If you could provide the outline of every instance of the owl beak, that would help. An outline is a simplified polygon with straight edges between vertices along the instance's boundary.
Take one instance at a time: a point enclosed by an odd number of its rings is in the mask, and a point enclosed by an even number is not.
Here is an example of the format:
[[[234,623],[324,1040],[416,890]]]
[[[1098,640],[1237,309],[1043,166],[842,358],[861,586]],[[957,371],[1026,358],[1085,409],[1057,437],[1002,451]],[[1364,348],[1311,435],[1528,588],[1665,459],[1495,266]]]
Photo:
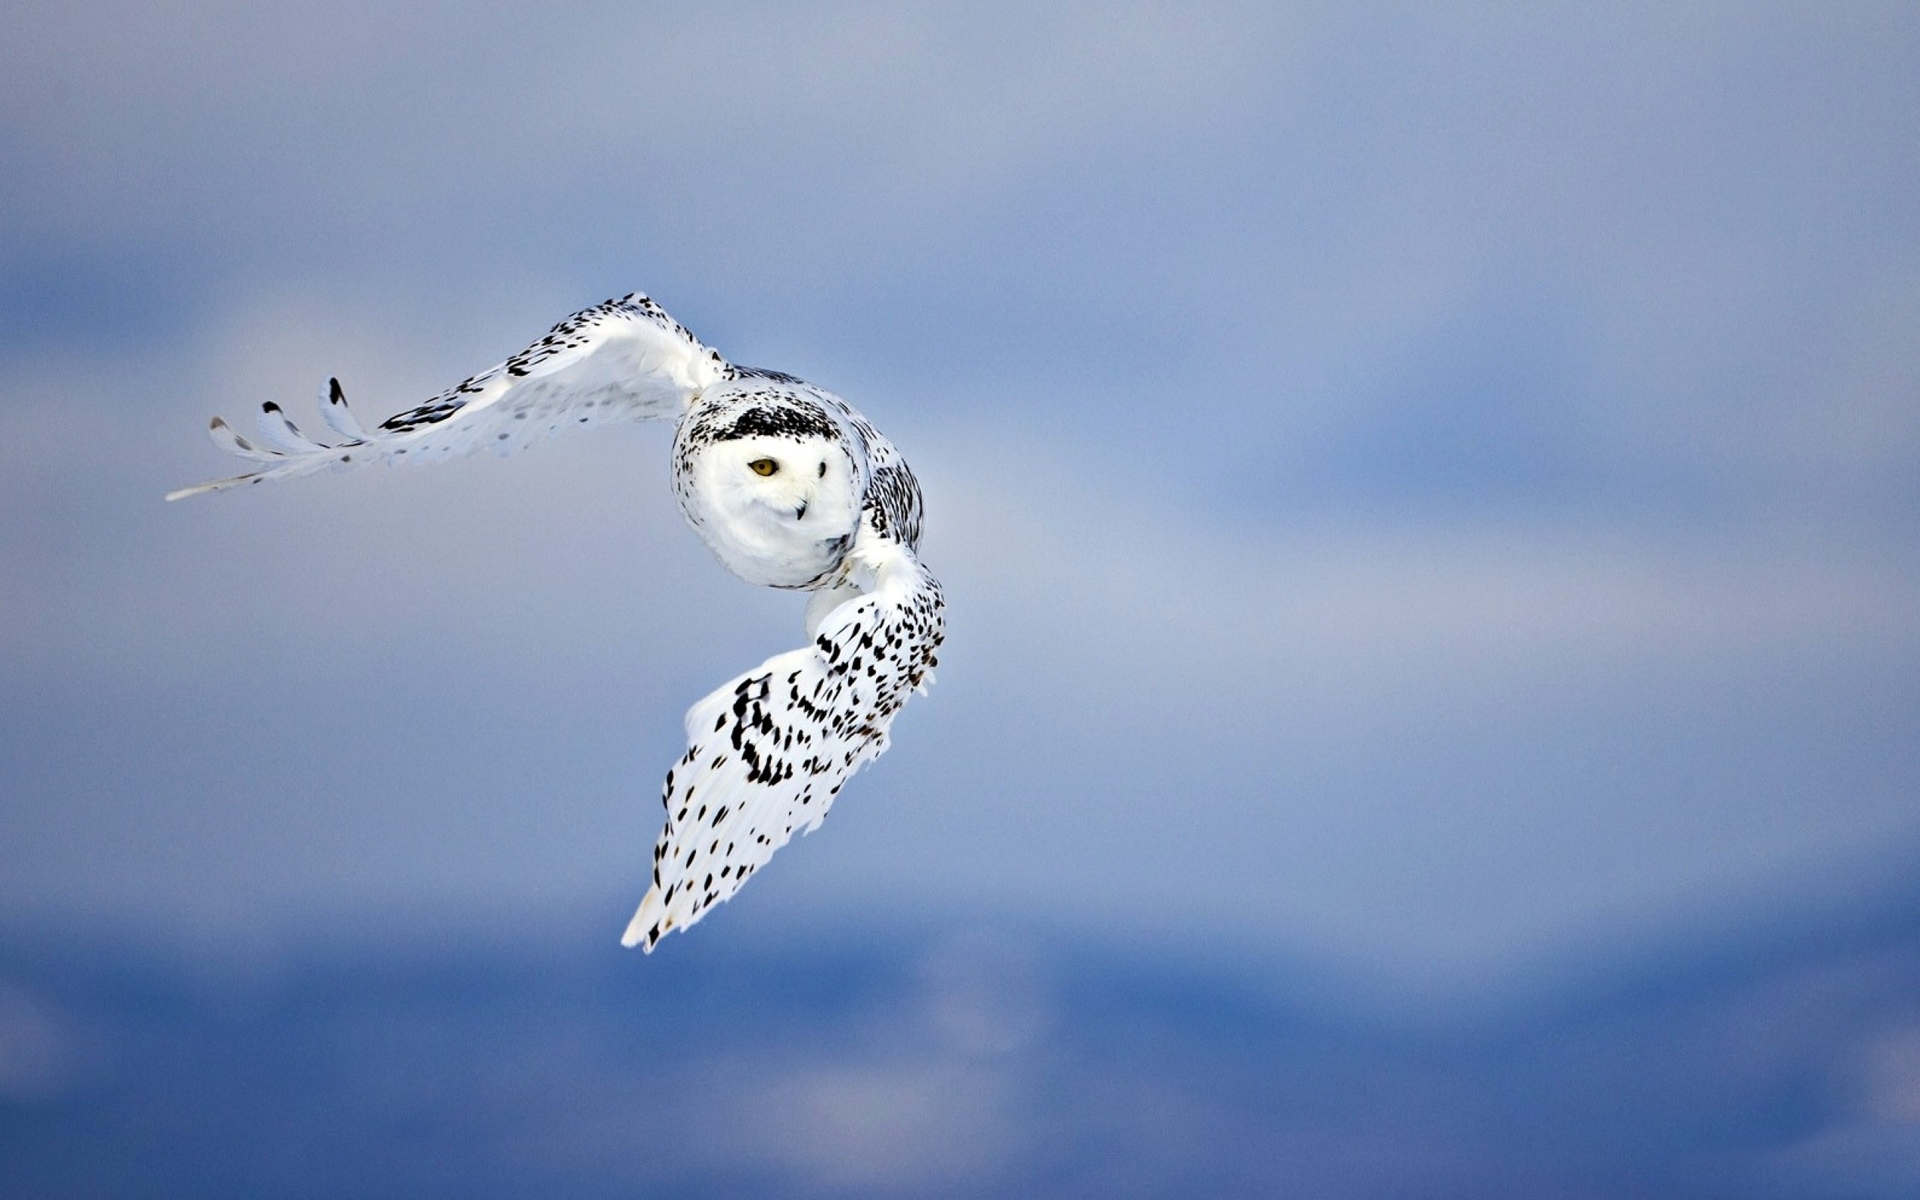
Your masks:
[[[803,500],[798,506],[796,512],[796,520],[804,519],[809,506],[809,502]]]

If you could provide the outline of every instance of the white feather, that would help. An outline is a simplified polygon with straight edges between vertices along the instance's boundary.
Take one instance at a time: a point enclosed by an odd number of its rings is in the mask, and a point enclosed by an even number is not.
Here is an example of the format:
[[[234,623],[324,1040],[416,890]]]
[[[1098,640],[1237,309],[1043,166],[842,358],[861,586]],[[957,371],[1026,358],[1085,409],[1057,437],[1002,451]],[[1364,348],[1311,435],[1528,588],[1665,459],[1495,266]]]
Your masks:
[[[259,441],[248,440],[216,416],[208,428],[214,443],[256,469],[170,493],[167,500],[367,463],[437,460],[486,448],[505,455],[562,429],[620,420],[675,418],[674,487],[684,515],[729,570],[751,582],[813,591],[804,619],[810,644],[774,657],[711,693],[686,714],[689,749],[665,782],[666,822],[656,845],[652,883],[622,941],[651,949],[666,932],[691,926],[737,891],[793,834],[817,829],[847,778],[886,749],[890,724],[911,693],[929,684],[943,634],[942,591],[916,556],[920,522],[919,488],[893,446],[838,396],[783,375],[733,367],[639,293],[576,313],[522,352],[368,431],[351,412],[336,378],[319,402],[322,420],[341,440],[329,446],[308,437],[271,401],[258,413]]]
[[[394,415],[372,432],[362,429],[347,408],[336,380],[320,407],[324,421],[346,441],[326,447],[303,436],[275,405],[262,409],[262,447],[249,442],[216,417],[210,432],[221,449],[264,466],[262,470],[177,491],[167,498],[176,499],[259,479],[284,479],[324,469],[424,458],[432,460],[488,449],[506,455],[561,429],[607,421],[678,417],[701,389],[726,376],[730,366],[644,296],[638,293],[575,313],[520,353],[416,407]]]
[[[873,572],[874,589],[831,610],[811,646],[775,656],[703,698],[685,717],[690,747],[668,778],[663,796],[668,818],[655,848],[653,881],[621,940],[651,950],[667,932],[688,928],[729,898],[795,834],[817,829],[847,778],[886,749],[891,721],[931,669],[943,634],[942,599],[938,585],[905,546],[877,534],[869,523],[850,554]]]
[[[263,404],[256,420],[258,429],[263,441],[276,448],[291,454],[307,454],[323,452],[327,447],[308,439],[286,416],[277,404],[270,401]]]
[[[369,440],[369,436],[348,406],[337,378],[332,378],[323,392],[320,405],[321,418],[333,432],[349,442],[363,443]]]

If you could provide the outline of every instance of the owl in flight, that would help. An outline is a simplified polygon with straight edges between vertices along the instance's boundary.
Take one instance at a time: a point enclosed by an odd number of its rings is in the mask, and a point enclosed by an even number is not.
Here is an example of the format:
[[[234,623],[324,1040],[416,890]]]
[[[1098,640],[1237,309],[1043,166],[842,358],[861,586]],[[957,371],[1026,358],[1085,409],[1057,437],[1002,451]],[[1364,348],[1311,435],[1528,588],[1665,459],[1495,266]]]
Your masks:
[[[651,950],[665,933],[693,925],[714,905],[730,898],[794,833],[815,830],[848,777],[887,748],[889,726],[911,692],[930,685],[944,627],[942,589],[918,558],[922,502],[918,484],[895,447],[840,397],[786,374],[732,365],[689,333],[647,296],[637,293],[578,312],[508,360],[367,431],[350,412],[337,379],[330,382],[320,413],[337,438],[330,445],[305,436],[272,401],[261,406],[258,440],[249,440],[215,417],[209,430],[217,446],[257,465],[245,474],[173,492],[168,499],[331,469],[464,455],[486,448],[505,455],[568,427],[637,419],[673,420],[672,485],[683,515],[728,570],[751,583],[811,593],[804,618],[809,645],[770,658],[701,699],[685,716],[688,750],[665,776],[665,824],[653,852],[651,885],[621,940]]]

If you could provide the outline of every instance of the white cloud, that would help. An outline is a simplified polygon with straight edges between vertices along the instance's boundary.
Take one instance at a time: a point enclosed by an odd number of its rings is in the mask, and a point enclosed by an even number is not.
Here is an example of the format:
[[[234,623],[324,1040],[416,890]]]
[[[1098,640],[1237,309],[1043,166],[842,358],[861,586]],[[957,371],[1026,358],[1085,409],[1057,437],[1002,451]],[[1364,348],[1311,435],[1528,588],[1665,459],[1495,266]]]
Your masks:
[[[159,494],[222,467],[199,434],[208,413],[303,396],[332,372],[376,415],[505,355],[573,305],[643,285],[727,352],[837,381],[904,445],[929,486],[932,557],[954,596],[954,640],[939,690],[903,717],[898,749],[759,889],[843,900],[885,879],[901,896],[1079,910],[1114,928],[1240,921],[1270,937],[1324,937],[1386,956],[1499,954],[1635,908],[1668,910],[1913,837],[1906,684],[1915,650],[1913,245],[1912,21],[1897,11],[1808,20],[1736,6],[1552,21],[1520,13],[1199,10],[854,6],[528,11],[17,5],[0,18],[0,146],[16,166],[0,217],[0,253],[32,266],[0,312],[59,335],[13,339],[0,422],[0,660],[14,687],[10,886],[36,901],[324,905],[328,897],[531,896],[617,887],[648,831],[652,762],[702,688],[791,641],[794,607],[726,580],[671,512],[661,430],[613,430],[516,459],[325,479],[163,508]],[[1398,496],[1364,440],[1464,419],[1539,423],[1571,484],[1473,506],[1437,485]],[[84,265],[170,263],[128,295],[188,298],[142,343],[86,293]],[[1327,494],[1250,493],[1248,462],[1275,477],[1325,468]],[[1491,407],[1456,359],[1521,364]],[[1528,463],[1463,467],[1469,485]]]
[[[953,595],[953,641],[937,692],[908,710],[894,754],[761,887],[836,906],[881,893],[912,903],[1020,905],[1105,927],[1177,928],[1193,920],[1390,959],[1494,962],[1624,912],[1665,911],[1917,835],[1898,771],[1898,728],[1808,726],[1875,705],[1876,666],[1913,659],[1920,583],[1886,544],[1827,544],[1759,523],[1696,533],[1571,519],[1236,518],[1166,499],[1118,462],[921,418],[911,444],[931,501],[928,553]],[[0,645],[27,694],[120,695],[145,709],[120,754],[187,756],[173,779],[84,783],[89,769],[48,767],[11,817],[15,891],[39,904],[246,912],[507,897],[573,902],[619,888],[650,836],[652,759],[669,759],[681,710],[713,683],[797,637],[795,606],[728,580],[679,524],[665,485],[665,431],[633,427],[557,441],[521,457],[316,479],[167,506],[158,494],[221,465],[193,430],[205,412],[347,361],[373,394],[411,394],[435,376],[389,327],[284,306],[249,310],[201,350],[28,372],[0,449],[17,508]],[[246,718],[166,713],[159,697],[250,696]],[[145,388],[155,403],[128,414],[112,397]],[[87,445],[86,472],[44,449]],[[1775,750],[1740,752],[1740,738],[1773,739]],[[286,744],[311,725],[320,745]]]

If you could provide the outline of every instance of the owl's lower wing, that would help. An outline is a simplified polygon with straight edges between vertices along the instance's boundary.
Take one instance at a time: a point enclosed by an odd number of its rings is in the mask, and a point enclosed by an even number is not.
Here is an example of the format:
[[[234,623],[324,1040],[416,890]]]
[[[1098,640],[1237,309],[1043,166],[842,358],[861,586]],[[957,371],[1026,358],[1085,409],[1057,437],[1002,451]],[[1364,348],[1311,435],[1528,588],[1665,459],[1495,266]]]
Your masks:
[[[848,777],[887,748],[889,725],[912,691],[929,685],[944,630],[942,594],[938,584],[905,546],[875,533],[869,522],[849,554],[857,573],[871,578],[871,590],[826,614],[812,645],[770,659],[710,694],[686,714],[689,749],[665,781],[666,823],[654,850],[652,884],[621,941],[651,949],[665,933],[694,925],[711,907],[728,899],[795,833],[816,829]]]
[[[444,458],[489,449],[505,455],[562,429],[613,421],[678,416],[701,389],[728,375],[730,366],[639,292],[575,313],[526,350],[367,431],[349,410],[337,379],[331,381],[320,414],[338,440],[327,444],[307,436],[271,401],[258,414],[259,439],[245,438],[216,416],[209,431],[217,446],[257,465],[247,473],[172,492],[168,501],[244,484],[372,463]]]

